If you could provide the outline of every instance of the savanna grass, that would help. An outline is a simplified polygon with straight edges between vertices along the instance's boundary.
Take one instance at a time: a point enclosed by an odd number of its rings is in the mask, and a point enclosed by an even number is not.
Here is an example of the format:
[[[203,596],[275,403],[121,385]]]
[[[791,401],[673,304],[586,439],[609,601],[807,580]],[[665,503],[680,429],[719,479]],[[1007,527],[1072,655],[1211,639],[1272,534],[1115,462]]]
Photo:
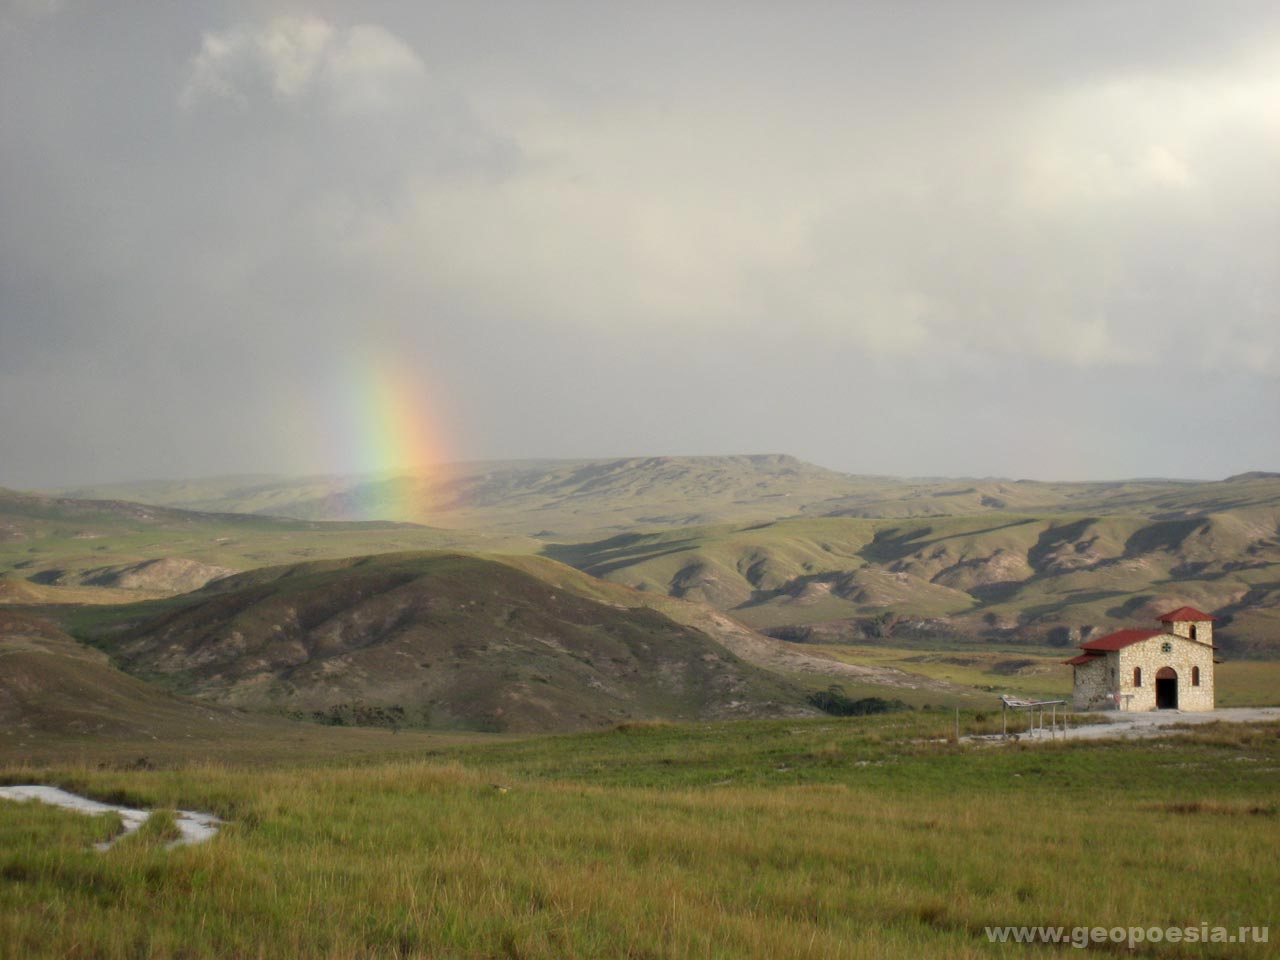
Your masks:
[[[42,771],[43,782],[147,807],[207,809],[231,821],[212,843],[170,850],[140,837],[100,855],[89,847],[112,827],[73,813],[0,803],[0,955],[18,957],[726,957],[933,957],[1024,956],[1028,947],[988,945],[986,924],[1124,925],[1268,924],[1277,914],[1279,818],[1272,814],[1280,778],[1280,726],[1260,726],[1243,736],[1193,732],[1173,741],[975,748],[922,738],[918,717],[629,728],[606,733],[456,749],[423,759],[250,768],[216,765],[136,772],[80,768]],[[1161,944],[1138,956],[1268,956],[1266,949]],[[1038,954],[1080,956],[1081,950],[1037,947]]]

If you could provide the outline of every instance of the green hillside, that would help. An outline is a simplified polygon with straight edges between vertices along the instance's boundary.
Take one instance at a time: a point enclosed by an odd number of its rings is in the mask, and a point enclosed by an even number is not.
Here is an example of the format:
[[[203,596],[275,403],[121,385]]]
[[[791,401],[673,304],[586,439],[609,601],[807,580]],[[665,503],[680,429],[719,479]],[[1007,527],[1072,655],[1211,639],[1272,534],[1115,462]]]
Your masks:
[[[194,589],[217,577],[269,564],[417,549],[475,549],[510,551],[536,548],[536,543],[521,538],[445,531],[397,522],[350,522],[324,523],[229,513],[197,512],[115,500],[83,500],[0,491],[0,603],[121,602],[141,596],[165,596]]]
[[[783,456],[638,458],[608,461],[532,461],[449,465],[426,477],[233,478],[127,485],[81,492],[130,496],[209,510],[271,511],[305,517],[383,516],[375,522],[297,520],[63,499],[0,497],[0,598],[33,604],[36,587],[134,591],[156,597],[192,586],[200,576],[284,562],[410,549],[464,549],[507,554],[538,551],[623,586],[709,605],[757,628],[794,641],[948,643],[976,639],[1068,647],[1095,632],[1144,621],[1165,607],[1187,603],[1218,612],[1224,649],[1229,655],[1273,655],[1280,646],[1280,474],[1248,474],[1216,482],[1144,480],[1109,483],[1050,483],[1002,480],[899,479],[845,475]],[[89,602],[111,596],[66,593],[66,601]],[[395,519],[428,520],[434,527],[396,525]]]
[[[110,744],[133,743],[149,753],[161,740],[169,748],[184,744],[188,749],[218,741],[284,738],[284,725],[215,705],[201,704],[170,695],[113,667],[102,652],[85,646],[41,620],[0,609],[0,729],[6,751],[12,756],[33,756],[71,736],[89,750]]]
[[[100,633],[99,640],[126,671],[204,699],[335,723],[377,723],[450,729],[537,730],[595,727],[630,719],[727,717],[808,711],[802,689],[740,659],[706,634],[646,608],[624,609],[586,598],[495,560],[469,555],[438,553],[388,555],[263,569],[221,580],[146,619],[144,608],[118,628]]]
[[[765,524],[729,525],[619,536],[587,544],[550,546],[546,552],[591,574],[639,589],[707,603],[752,626],[790,639],[847,643],[874,640],[935,638],[942,642],[979,638],[1066,646],[1123,624],[1140,623],[1183,603],[1218,612],[1221,644],[1228,653],[1280,655],[1280,508],[1265,505],[1176,519],[1106,516],[1027,517],[1004,514],[908,520],[833,518],[788,520]]]

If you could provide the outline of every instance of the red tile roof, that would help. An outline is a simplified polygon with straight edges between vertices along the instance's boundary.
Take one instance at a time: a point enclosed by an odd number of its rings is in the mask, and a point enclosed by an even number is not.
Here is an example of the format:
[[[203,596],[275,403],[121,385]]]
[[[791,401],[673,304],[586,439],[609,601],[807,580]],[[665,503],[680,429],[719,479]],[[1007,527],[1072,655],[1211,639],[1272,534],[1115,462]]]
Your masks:
[[[1183,606],[1157,618],[1160,623],[1195,621],[1211,621],[1217,618],[1189,606]]]
[[[1104,654],[1091,652],[1085,653],[1064,661],[1065,664],[1075,666],[1087,663],[1097,659]]]
[[[1163,630],[1124,629],[1092,641],[1080,645],[1081,650],[1103,652],[1116,651],[1150,638],[1164,634]]]

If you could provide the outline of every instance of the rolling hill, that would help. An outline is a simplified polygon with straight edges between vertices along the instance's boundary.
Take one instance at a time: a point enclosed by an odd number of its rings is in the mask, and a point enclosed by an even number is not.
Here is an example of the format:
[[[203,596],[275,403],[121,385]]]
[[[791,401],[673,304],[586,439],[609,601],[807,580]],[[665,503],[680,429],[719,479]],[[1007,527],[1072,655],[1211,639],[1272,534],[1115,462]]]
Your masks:
[[[102,652],[86,647],[40,619],[0,609],[0,724],[8,749],[46,737],[70,734],[116,739],[191,738],[210,739],[247,734],[256,728],[254,720],[241,713],[175,698],[114,668]]]
[[[70,587],[133,582],[149,563],[176,558],[241,570],[269,563],[413,548],[459,548],[501,553],[536,551],[627,587],[703,603],[777,636],[803,641],[922,640],[1008,640],[1069,646],[1090,633],[1141,620],[1162,605],[1187,602],[1221,612],[1224,645],[1230,652],[1268,656],[1280,650],[1280,473],[1245,474],[1215,482],[1140,480],[1110,483],[1050,483],[1004,480],[899,479],[845,475],[783,456],[637,458],[607,461],[535,461],[450,465],[425,478],[232,478],[119,486],[81,492],[136,496],[172,506],[161,508],[111,501],[110,506],[135,533],[86,542],[92,527],[72,519],[78,500],[46,500],[47,511],[61,517],[39,542],[5,540],[4,497],[0,497],[0,559],[16,577]],[[387,516],[380,522],[293,520],[212,512],[181,514],[173,504],[212,510],[276,511],[307,517]],[[147,518],[154,514],[199,535],[157,537]],[[415,516],[439,527],[392,527],[392,517]]]
[[[648,608],[625,608],[588,598],[497,560],[461,554],[418,552],[267,568],[219,580],[153,617],[99,637],[114,661],[128,672],[202,699],[338,723],[382,722],[435,728],[522,731],[595,727],[632,719],[698,719],[806,712],[803,689],[743,660],[706,634]]]
[[[849,643],[880,639],[953,641],[980,639],[1073,645],[1085,637],[1146,619],[1186,602],[1219,613],[1221,646],[1232,654],[1280,656],[1280,508],[1257,507],[1162,520],[1121,516],[1017,516],[1005,514],[908,520],[825,518],[623,535],[587,544],[550,546],[548,554],[599,577],[639,589],[707,603],[758,629],[793,640]]]
[[[405,731],[397,735],[386,729],[323,727],[182,697],[128,675],[111,664],[106,654],[68,636],[45,618],[0,607],[0,763],[19,771],[34,765],[76,763],[127,769],[189,765],[202,761],[244,763],[247,756],[254,762],[361,755],[390,756],[414,755],[468,738],[468,734],[429,734]]]
[[[274,563],[419,549],[475,549],[505,551],[537,548],[536,542],[518,538],[439,530],[401,522],[314,522],[241,514],[192,511],[117,500],[89,500],[28,494],[0,489],[0,603],[118,603],[140,598],[166,596],[195,589],[217,577]]]

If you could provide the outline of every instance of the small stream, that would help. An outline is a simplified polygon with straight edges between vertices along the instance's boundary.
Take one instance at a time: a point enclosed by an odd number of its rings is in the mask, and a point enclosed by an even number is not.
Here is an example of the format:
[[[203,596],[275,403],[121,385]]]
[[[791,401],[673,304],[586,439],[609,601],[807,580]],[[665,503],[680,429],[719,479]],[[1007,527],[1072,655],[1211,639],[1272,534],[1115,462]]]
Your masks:
[[[96,849],[105,851],[122,838],[137,831],[151,816],[152,811],[137,809],[95,801],[55,787],[39,785],[0,786],[0,798],[19,802],[36,801],[94,816],[110,812],[118,813],[123,824],[123,832],[110,840],[95,844]],[[201,843],[212,838],[224,821],[210,814],[178,809],[175,813],[175,823],[182,836],[166,845],[166,849]]]

